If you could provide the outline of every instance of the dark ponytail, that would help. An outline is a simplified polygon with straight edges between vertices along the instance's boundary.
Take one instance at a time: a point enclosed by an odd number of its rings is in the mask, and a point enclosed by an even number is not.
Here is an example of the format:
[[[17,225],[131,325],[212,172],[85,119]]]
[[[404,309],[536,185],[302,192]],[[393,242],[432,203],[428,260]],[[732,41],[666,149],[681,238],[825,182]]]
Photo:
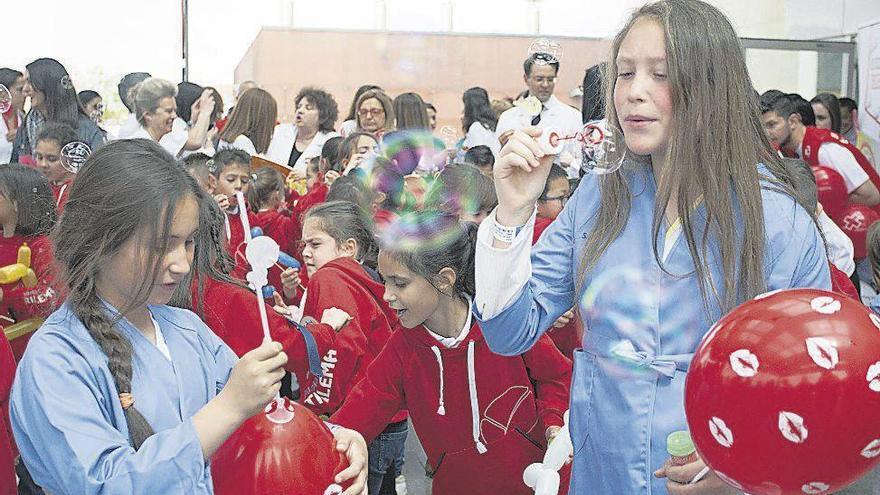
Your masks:
[[[73,182],[64,214],[53,235],[55,255],[68,289],[68,300],[73,313],[78,317],[108,359],[108,366],[124,410],[132,446],[137,449],[154,431],[136,407],[137,397],[132,397],[133,349],[131,342],[116,328],[119,320],[132,310],[146,304],[154,282],[162,270],[161,259],[167,248],[170,229],[178,203],[188,197],[200,198],[202,194],[196,183],[171,156],[156,143],[149,140],[138,139],[114,141],[93,153],[77,174],[77,180]],[[119,251],[122,246],[141,231],[145,231],[150,253],[142,272],[147,274],[126,305],[117,309],[120,314],[111,314],[97,293],[97,278],[104,264]]]
[[[339,200],[328,202],[314,206],[307,211],[303,221],[313,218],[319,221],[322,230],[338,244],[342,244],[349,239],[354,239],[357,244],[357,251],[355,259],[375,270],[378,251],[374,236],[372,223],[363,210],[352,202]]]
[[[405,213],[385,229],[379,238],[382,252],[390,255],[414,273],[424,278],[436,287],[440,271],[445,268],[451,268],[456,274],[456,279],[453,289],[455,295],[473,298],[475,294],[475,256],[478,225],[468,222],[458,222],[458,215],[438,210],[425,210]]]

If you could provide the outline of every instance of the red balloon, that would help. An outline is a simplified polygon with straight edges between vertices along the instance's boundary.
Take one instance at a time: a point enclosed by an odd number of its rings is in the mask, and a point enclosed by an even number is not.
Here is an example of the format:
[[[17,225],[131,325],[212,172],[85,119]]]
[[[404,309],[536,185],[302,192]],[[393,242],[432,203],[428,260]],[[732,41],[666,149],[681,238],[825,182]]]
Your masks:
[[[211,461],[211,465],[214,487],[216,495],[334,495],[342,492],[343,486],[334,485],[334,476],[349,466],[346,457],[335,450],[333,436],[321,420],[305,407],[283,398],[270,405],[270,412],[258,414],[247,421],[217,450]],[[292,417],[288,422],[279,423],[279,416],[284,419]]]
[[[852,241],[854,246],[854,259],[859,260],[867,257],[867,233],[869,228],[872,224],[880,219],[880,215],[868,206],[859,204],[852,204],[847,207],[844,212],[838,223],[840,227]]]
[[[736,488],[755,495],[823,494],[837,491],[859,479],[880,461],[880,349],[880,318],[856,301],[821,289],[793,289],[766,294],[742,305],[721,319],[700,343],[688,372],[685,391],[685,408],[690,431],[701,458],[724,480]]]
[[[816,181],[817,189],[817,197],[828,217],[837,222],[842,216],[848,202],[848,196],[846,184],[843,178],[836,170],[823,166],[813,166],[812,169]]]

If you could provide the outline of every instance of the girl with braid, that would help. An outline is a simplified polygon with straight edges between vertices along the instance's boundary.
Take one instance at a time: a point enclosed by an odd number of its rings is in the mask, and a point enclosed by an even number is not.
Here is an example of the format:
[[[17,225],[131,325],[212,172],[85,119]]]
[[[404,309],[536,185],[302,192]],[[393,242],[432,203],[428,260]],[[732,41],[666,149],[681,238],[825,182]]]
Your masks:
[[[48,318],[32,338],[17,373],[9,405],[13,431],[24,463],[37,483],[52,494],[213,494],[209,458],[246,419],[262,410],[279,389],[287,358],[278,342],[265,343],[239,359],[194,313],[166,305],[189,271],[202,236],[198,236],[200,203],[211,200],[160,145],[146,140],[115,141],[93,154],[78,174],[54,239],[56,257],[67,286],[67,302]],[[358,493],[364,488],[366,447],[359,435],[345,430],[336,434],[338,450],[346,452],[352,465],[337,476],[337,482],[359,477],[346,494]]]

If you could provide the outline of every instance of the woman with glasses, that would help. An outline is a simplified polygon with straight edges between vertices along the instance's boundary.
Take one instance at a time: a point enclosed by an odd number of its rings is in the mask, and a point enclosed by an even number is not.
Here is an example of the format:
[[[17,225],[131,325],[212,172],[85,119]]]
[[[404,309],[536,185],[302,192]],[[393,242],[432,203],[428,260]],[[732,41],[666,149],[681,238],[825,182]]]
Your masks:
[[[289,165],[298,178],[305,178],[308,160],[320,156],[324,144],[328,139],[338,136],[334,129],[338,114],[338,107],[332,95],[320,89],[308,87],[302,89],[295,98],[295,114],[293,124],[281,124],[276,127],[272,140],[266,153],[266,157],[273,162]]]
[[[364,92],[359,98],[356,105],[357,113],[358,131],[370,133],[379,139],[387,133],[395,129],[395,115],[391,99],[382,90],[372,90]]]

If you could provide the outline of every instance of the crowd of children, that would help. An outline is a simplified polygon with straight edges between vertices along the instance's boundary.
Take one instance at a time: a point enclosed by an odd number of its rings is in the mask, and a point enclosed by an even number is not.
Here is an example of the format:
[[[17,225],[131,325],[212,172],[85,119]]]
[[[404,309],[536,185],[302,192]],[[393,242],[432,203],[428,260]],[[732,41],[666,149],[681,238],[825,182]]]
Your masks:
[[[562,469],[562,492],[578,493],[626,493],[652,486],[655,493],[678,493],[686,473],[665,466],[659,439],[672,426],[684,427],[680,397],[688,358],[702,333],[682,337],[670,327],[705,328],[743,298],[763,289],[802,286],[832,288],[880,312],[880,226],[864,222],[857,233],[846,217],[861,206],[880,219],[880,177],[861,152],[833,130],[817,129],[820,112],[831,126],[828,97],[807,101],[781,92],[753,94],[730,26],[719,12],[696,0],[662,0],[637,12],[614,42],[608,120],[623,128],[631,158],[616,175],[578,180],[539,146],[540,127],[505,132],[506,145],[448,149],[418,122],[395,129],[395,109],[381,87],[361,87],[339,135],[332,130],[338,111],[331,95],[309,87],[296,96],[296,124],[274,126],[278,107],[269,93],[256,87],[243,92],[212,147],[203,135],[201,151],[190,145],[214,107],[208,91],[195,101],[190,132],[174,130],[175,96],[161,80],[131,73],[141,84],[119,83],[145,138],[97,143],[85,163],[70,162],[63,149],[82,140],[82,124],[36,108],[26,117],[27,147],[15,147],[18,162],[0,165],[0,316],[6,326],[44,320],[22,356],[0,349],[0,407],[8,407],[11,423],[0,428],[0,493],[16,492],[15,465],[22,493],[213,493],[210,457],[243,421],[259,411],[278,392],[299,402],[327,421],[351,465],[336,478],[353,484],[344,493],[395,494],[410,425],[424,448],[434,494],[533,493],[521,480],[524,467],[540,460],[572,404],[574,463]],[[665,298],[656,331],[678,368],[669,373],[670,387],[624,379],[604,370],[600,340],[622,331],[597,318],[580,314],[575,295],[616,264],[636,267],[674,288]],[[718,29],[716,44],[707,48],[679,33],[698,59],[727,58],[731,101],[719,102],[668,72],[698,67],[665,45],[678,23],[673,13],[697,16]],[[284,258],[270,268],[263,298],[272,343],[264,343],[260,312],[247,281],[246,243],[260,234],[276,241]],[[739,147],[709,147],[673,117],[700,117],[712,133],[730,130]],[[669,95],[687,89],[719,118],[713,120]],[[72,83],[63,68],[41,78],[30,94],[57,83],[66,92]],[[688,493],[715,493],[724,485],[712,474]],[[674,312],[668,298],[685,295],[694,307]],[[705,170],[695,158],[701,149],[717,160]],[[697,245],[705,231],[711,239],[712,257]],[[656,412],[650,401],[627,402],[654,394],[662,398]],[[763,216],[773,204],[784,213],[778,220]],[[410,113],[398,100],[398,121]],[[644,345],[641,333],[626,337]]]

